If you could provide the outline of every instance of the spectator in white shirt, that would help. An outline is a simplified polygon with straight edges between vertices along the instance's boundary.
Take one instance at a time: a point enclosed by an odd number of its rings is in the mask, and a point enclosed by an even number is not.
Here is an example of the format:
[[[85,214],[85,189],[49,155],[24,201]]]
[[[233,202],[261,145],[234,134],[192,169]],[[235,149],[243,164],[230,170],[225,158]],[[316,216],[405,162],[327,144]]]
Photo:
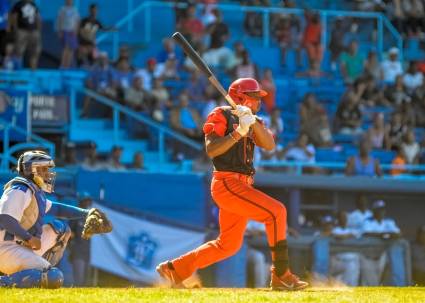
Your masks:
[[[393,219],[385,218],[385,201],[379,200],[373,203],[372,207],[373,213],[373,217],[366,220],[363,226],[363,236],[375,237],[383,239],[394,239],[400,237],[400,230]],[[382,275],[387,261],[387,255],[385,251],[383,253],[377,256],[373,256],[363,255],[361,258],[361,282],[363,286],[376,286],[381,284]]]
[[[348,215],[348,224],[347,222],[348,227],[355,229],[360,232],[362,230],[365,220],[371,217],[372,217],[372,213],[368,208],[368,202],[365,196],[363,195],[359,195],[356,202],[356,209],[350,213]]]
[[[149,58],[146,63],[146,68],[137,71],[135,75],[137,77],[139,77],[143,79],[143,88],[149,91],[151,90],[153,85],[154,79],[159,78],[159,77],[163,72],[163,65],[158,65],[156,59],[154,58]]]
[[[405,135],[405,139],[401,146],[403,152],[405,156],[407,164],[419,164],[420,147],[418,143],[419,142],[416,142],[415,134],[413,130],[409,130]]]
[[[330,261],[330,275],[340,281],[350,286],[356,286],[359,284],[360,270],[360,257],[359,253],[353,252],[343,252],[339,253],[333,254],[332,253]],[[340,211],[338,215],[338,224],[333,228],[332,233],[332,237],[340,240],[354,238],[358,238],[360,235],[359,231],[347,225],[348,219],[347,213],[344,211]]]
[[[423,81],[423,75],[417,68],[417,62],[413,61],[409,62],[409,67],[406,73],[403,77],[403,82],[409,94],[411,95],[414,93],[415,89],[421,86]]]
[[[402,74],[403,70],[402,65],[398,58],[399,51],[397,47],[393,47],[389,50],[388,55],[388,59],[382,62],[381,65],[381,78],[386,82],[390,83],[394,83],[395,81],[396,76]]]

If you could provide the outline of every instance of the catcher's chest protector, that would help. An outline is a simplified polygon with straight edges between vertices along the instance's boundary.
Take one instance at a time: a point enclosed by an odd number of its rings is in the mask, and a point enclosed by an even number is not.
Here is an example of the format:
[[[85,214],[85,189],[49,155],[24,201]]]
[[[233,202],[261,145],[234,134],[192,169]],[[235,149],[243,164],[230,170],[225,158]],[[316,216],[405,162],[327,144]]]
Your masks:
[[[28,207],[24,210],[23,215],[19,223],[22,227],[24,229],[28,231],[31,230],[30,234],[40,236],[42,232],[43,218],[46,211],[46,206],[47,202],[46,197],[43,191],[36,186],[31,182],[25,179],[20,177],[16,177],[9,182],[5,185],[5,189],[9,188],[16,184],[21,184],[27,187],[31,190],[32,194],[32,198],[30,203]]]

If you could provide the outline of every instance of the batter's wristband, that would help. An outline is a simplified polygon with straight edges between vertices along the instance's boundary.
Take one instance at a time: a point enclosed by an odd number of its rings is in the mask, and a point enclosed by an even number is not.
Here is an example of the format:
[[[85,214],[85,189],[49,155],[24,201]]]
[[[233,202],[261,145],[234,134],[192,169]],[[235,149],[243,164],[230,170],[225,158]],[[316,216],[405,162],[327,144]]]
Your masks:
[[[229,134],[232,139],[236,142],[238,142],[242,137],[237,131],[233,131],[233,132]]]

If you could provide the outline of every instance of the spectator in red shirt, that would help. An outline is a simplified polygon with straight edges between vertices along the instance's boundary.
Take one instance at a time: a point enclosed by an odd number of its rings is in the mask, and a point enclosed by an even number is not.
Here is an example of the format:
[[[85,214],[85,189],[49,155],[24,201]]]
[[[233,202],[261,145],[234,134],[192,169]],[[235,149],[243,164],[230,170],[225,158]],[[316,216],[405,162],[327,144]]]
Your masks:
[[[320,22],[320,17],[318,13],[305,12],[307,13],[305,15],[307,23],[304,33],[303,40],[303,44],[307,52],[310,64],[315,61],[320,63],[322,59],[323,51],[321,43],[321,36],[322,28]]]
[[[186,18],[183,19],[182,24],[182,29],[183,33],[187,36],[192,43],[198,43],[202,40],[204,32],[204,26],[201,21],[196,16],[196,6],[194,5],[189,5],[186,12]]]

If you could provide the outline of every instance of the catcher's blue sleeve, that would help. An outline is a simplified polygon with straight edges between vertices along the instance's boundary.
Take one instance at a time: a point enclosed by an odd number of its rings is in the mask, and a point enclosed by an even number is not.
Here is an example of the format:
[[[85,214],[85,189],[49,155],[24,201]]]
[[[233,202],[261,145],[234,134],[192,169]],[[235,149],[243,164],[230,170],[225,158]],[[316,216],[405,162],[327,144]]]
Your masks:
[[[17,220],[11,216],[6,214],[0,214],[0,229],[3,229],[12,234],[26,241],[30,239],[32,237],[30,233],[23,229]]]
[[[65,204],[57,202],[52,202],[52,205],[48,213],[56,217],[64,219],[82,219],[86,217],[88,213],[88,210]]]

